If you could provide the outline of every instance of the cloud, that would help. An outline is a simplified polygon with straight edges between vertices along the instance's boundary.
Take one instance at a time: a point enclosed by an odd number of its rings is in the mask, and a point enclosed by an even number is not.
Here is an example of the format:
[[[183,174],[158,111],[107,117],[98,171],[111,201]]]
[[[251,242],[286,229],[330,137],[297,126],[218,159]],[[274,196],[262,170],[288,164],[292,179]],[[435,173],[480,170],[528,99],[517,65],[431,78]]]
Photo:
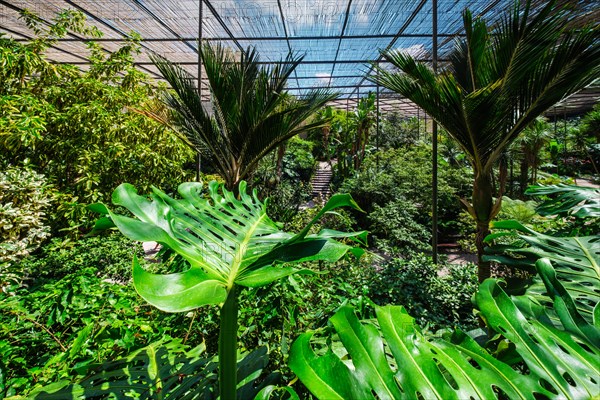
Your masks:
[[[427,52],[423,44],[417,44],[404,48],[398,48],[397,50],[403,53],[405,53],[413,57],[417,58],[421,56],[424,56]]]
[[[331,74],[329,73],[319,72],[315,74],[315,77],[318,78],[320,83],[328,84],[331,77]]]

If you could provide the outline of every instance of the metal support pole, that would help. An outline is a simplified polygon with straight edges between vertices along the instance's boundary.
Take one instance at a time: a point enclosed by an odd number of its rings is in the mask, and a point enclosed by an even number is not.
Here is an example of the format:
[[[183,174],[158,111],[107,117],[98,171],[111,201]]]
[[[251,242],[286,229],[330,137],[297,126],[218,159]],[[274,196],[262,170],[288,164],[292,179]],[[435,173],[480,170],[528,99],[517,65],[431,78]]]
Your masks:
[[[438,153],[438,140],[437,136],[438,132],[437,122],[433,119],[432,132],[432,238],[433,262],[437,264],[438,262],[438,208],[438,163],[437,159]],[[432,63],[434,74],[437,74],[438,40],[437,36],[438,24],[437,17],[438,19],[437,0],[432,0]]]
[[[558,144],[557,120],[557,114],[556,107],[554,107],[554,137],[557,141]],[[556,157],[556,172],[558,176],[559,170],[558,161],[560,156],[557,154]],[[557,148],[557,152],[558,154],[559,148]]]
[[[417,141],[421,140],[420,139],[420,108],[417,108]]]
[[[198,56],[197,62],[198,66],[198,92],[200,101],[200,105],[202,108],[202,59],[201,54],[203,23],[203,0],[199,0],[199,20],[198,25],[199,29],[198,42],[198,46],[197,50]],[[201,181],[201,154],[200,149],[197,149],[196,181]]]
[[[376,90],[376,146],[376,167],[379,172],[379,160],[380,154],[379,156],[380,130],[380,101],[379,103],[380,98],[379,83],[377,83]],[[377,82],[379,82],[379,68],[377,68]]]
[[[567,126],[566,111],[566,107],[564,108],[563,117],[563,128],[564,126],[563,143],[564,148],[563,151],[563,156],[565,168],[565,174],[567,171],[567,167],[566,169],[567,161]]]
[[[359,141],[358,134],[358,124],[355,128],[354,133],[354,142],[353,146],[354,152],[352,156],[352,161],[354,170],[357,167],[358,163],[358,139]],[[356,112],[358,112],[359,108],[360,98],[360,87],[357,87],[357,100],[355,108]]]

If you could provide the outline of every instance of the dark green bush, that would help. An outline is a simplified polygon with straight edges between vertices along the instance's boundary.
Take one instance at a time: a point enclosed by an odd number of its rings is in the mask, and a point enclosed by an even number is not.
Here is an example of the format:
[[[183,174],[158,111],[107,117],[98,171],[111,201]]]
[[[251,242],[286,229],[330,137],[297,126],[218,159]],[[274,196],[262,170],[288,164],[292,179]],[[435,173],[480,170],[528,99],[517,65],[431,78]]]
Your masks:
[[[92,268],[96,271],[96,275],[101,278],[121,282],[128,282],[131,276],[132,260],[135,254],[141,259],[144,255],[141,244],[134,242],[117,233],[94,237],[84,238],[74,242],[54,239],[41,248],[39,252],[21,261],[18,267],[32,280],[34,285],[60,279],[70,274],[75,274],[85,268]]]
[[[477,291],[477,275],[476,266],[472,264],[464,265],[457,265],[446,263],[434,264],[430,258],[423,255],[418,255],[408,259],[394,259],[385,264],[379,272],[374,274],[369,286],[369,294],[374,302],[380,305],[392,304],[404,306],[412,316],[416,318],[422,326],[428,325],[430,330],[434,330],[456,326],[465,329],[473,329],[476,325],[476,320],[472,312],[471,296]]]
[[[283,169],[284,177],[295,180],[299,179],[303,181],[309,181],[315,168],[315,159],[312,153],[314,145],[312,142],[295,137],[288,141],[286,152],[283,159]]]
[[[424,145],[417,145],[410,148],[391,149],[378,152],[367,157],[361,169],[354,178],[348,179],[342,184],[340,191],[350,193],[366,214],[355,213],[358,223],[362,228],[373,232],[378,239],[389,239],[390,245],[407,243],[411,243],[413,248],[423,248],[415,242],[422,240],[428,241],[428,236],[425,232],[431,229],[432,186],[431,179],[431,149]],[[463,167],[454,167],[448,166],[439,170],[438,183],[438,204],[439,226],[441,235],[453,233],[456,228],[453,223],[459,216],[461,209],[459,197],[468,197],[470,188],[469,170]],[[389,219],[395,219],[407,228],[407,232],[392,233],[395,224],[387,220],[386,212],[390,212]],[[414,235],[412,237],[401,237],[406,234]],[[393,237],[383,237],[387,234]],[[375,215],[370,215],[375,211]]]
[[[430,249],[431,232],[429,228],[418,222],[420,219],[419,210],[413,202],[400,197],[390,202],[383,206],[375,205],[373,210],[368,216],[370,223],[370,232],[375,241],[376,247],[389,253],[393,253],[397,251],[401,251],[405,253],[408,251],[425,251]]]
[[[0,374],[6,387],[4,393],[0,384],[0,396],[22,393],[33,384],[37,382],[48,384],[59,378],[73,377],[77,375],[85,375],[87,369],[97,363],[125,355],[165,336],[184,337],[190,321],[184,314],[170,314],[162,313],[147,305],[137,294],[132,285],[121,285],[108,282],[101,278],[95,268],[80,267],[75,272],[57,280],[51,281],[33,290],[21,288],[11,296],[0,297]],[[203,338],[195,331],[190,334],[190,343],[198,344]]]

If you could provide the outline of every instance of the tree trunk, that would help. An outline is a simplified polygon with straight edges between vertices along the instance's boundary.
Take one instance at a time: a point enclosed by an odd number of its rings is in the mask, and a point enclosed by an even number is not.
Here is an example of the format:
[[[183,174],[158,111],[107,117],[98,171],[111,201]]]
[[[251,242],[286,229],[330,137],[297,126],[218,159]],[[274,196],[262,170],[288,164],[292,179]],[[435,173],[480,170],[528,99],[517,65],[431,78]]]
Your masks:
[[[283,172],[283,159],[285,154],[286,148],[286,144],[285,142],[281,144],[280,144],[277,151],[276,172],[276,180],[278,184],[281,180],[281,179]]]
[[[526,190],[528,183],[528,163],[525,154],[523,154],[520,163],[520,173],[519,188],[519,192],[520,198],[523,198],[525,190]]]
[[[478,279],[480,283],[491,276],[490,267],[490,261],[483,261],[484,247],[484,239],[490,233],[489,224],[493,216],[493,201],[492,178],[490,174],[484,174],[475,176],[473,189],[472,204],[477,226],[476,237],[476,243],[478,263]]]

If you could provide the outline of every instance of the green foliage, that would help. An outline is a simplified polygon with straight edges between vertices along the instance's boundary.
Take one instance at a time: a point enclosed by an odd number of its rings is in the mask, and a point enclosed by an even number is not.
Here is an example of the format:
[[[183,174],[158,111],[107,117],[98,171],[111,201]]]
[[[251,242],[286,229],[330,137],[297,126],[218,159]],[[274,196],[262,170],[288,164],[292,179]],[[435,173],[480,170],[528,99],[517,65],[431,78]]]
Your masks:
[[[80,225],[86,223],[85,204],[107,200],[116,183],[126,180],[146,189],[152,184],[168,189],[175,187],[189,174],[183,167],[192,159],[191,153],[171,131],[141,115],[129,112],[129,108],[141,108],[153,102],[158,93],[147,76],[134,67],[134,57],[139,51],[139,44],[134,40],[108,55],[96,43],[89,43],[91,65],[88,71],[82,72],[70,65],[51,64],[44,58],[44,53],[54,39],[64,37],[68,31],[93,33],[93,28],[87,26],[82,13],[64,11],[60,14],[54,24],[48,28],[33,16],[27,17],[32,29],[39,35],[29,42],[23,43],[4,38],[0,38],[0,61],[3,77],[0,89],[0,162],[17,164],[26,160],[39,172],[43,172],[51,184],[62,193],[51,222],[55,231],[66,228],[76,233]]]
[[[202,357],[204,349],[202,345],[192,349],[182,344],[180,340],[161,340],[130,353],[127,357],[100,365],[96,374],[88,376],[74,384],[67,380],[57,382],[51,385],[36,389],[29,394],[30,399],[83,399],[92,397],[100,399],[132,397],[134,394],[143,398],[180,398],[185,395],[191,399],[206,398],[215,382],[215,364],[210,358]]]
[[[277,151],[273,152],[273,158],[267,157],[262,159],[254,176],[254,183],[253,187],[257,189],[262,198],[270,198],[267,207],[268,214],[276,221],[283,223],[289,222],[299,211],[300,207],[312,199],[312,189],[309,181],[315,168],[315,160],[312,154],[314,146],[313,142],[294,137],[285,143],[285,152],[281,161],[281,167],[279,171],[276,159]]]
[[[45,390],[63,386],[67,381],[88,387],[99,380],[92,378],[97,372],[109,369],[115,373],[126,366],[125,359],[140,360],[146,353],[128,354],[166,335],[195,345],[205,341],[209,359],[216,353],[219,333],[219,307],[209,307],[186,314],[168,314],[145,306],[131,285],[115,284],[114,280],[120,281],[123,268],[131,269],[131,241],[116,234],[106,237],[95,237],[76,242],[71,248],[54,241],[43,248],[41,253],[24,261],[21,265],[30,265],[44,275],[44,286],[32,281],[32,288],[16,290],[15,295],[0,302],[0,336],[6,334],[10,341],[1,343],[0,356],[6,365],[0,367],[4,372],[7,392],[0,393],[17,394],[27,393],[27,388],[42,384]],[[315,275],[297,275],[283,279],[267,286],[241,292],[239,296],[239,321],[238,334],[241,351],[246,352],[266,345],[269,350],[269,363],[264,373],[280,371],[287,381],[293,380],[293,375],[287,366],[289,346],[301,331],[326,326],[328,317],[344,304],[351,304],[363,311],[369,291],[368,281],[375,271],[365,262],[350,263],[342,261],[326,269],[316,264],[309,267],[320,273]],[[69,351],[79,332],[87,325],[94,326],[76,360],[60,358],[63,351],[44,328],[49,329]],[[77,260],[91,268],[76,269],[61,280],[52,280],[51,273],[62,261],[75,269]],[[61,307],[64,311],[63,330],[58,324],[46,325],[47,314]],[[61,359],[56,364],[48,363],[48,359]],[[127,364],[127,368],[140,368],[135,365]],[[59,381],[57,385],[50,387],[46,385]],[[88,289],[84,293],[81,288],[82,284]],[[145,268],[161,265],[152,263]],[[66,271],[58,269],[55,273],[60,274]],[[13,311],[18,311],[20,316],[16,318]],[[53,249],[61,254],[55,257]],[[47,266],[44,270],[44,260],[48,260]],[[68,295],[70,287],[75,292]],[[94,359],[87,365],[86,359]],[[88,256],[86,250],[94,253]]]
[[[581,122],[581,132],[589,137],[595,137],[596,143],[600,143],[600,104],[596,104],[592,111],[591,111],[585,115]]]
[[[49,227],[47,223],[46,213],[50,207],[52,198],[52,192],[44,176],[39,174],[27,167],[10,167],[0,173],[0,289],[4,289],[8,281],[18,280],[21,274],[14,264],[35,250],[45,240],[49,237]]]
[[[104,206],[97,208],[108,214],[115,225],[130,239],[141,241],[155,241],[177,253],[190,264],[189,270],[179,273],[167,275],[155,275],[147,272],[134,260],[134,284],[142,297],[155,306],[169,312],[187,311],[206,304],[218,304],[224,301],[235,284],[245,287],[259,287],[299,271],[290,266],[279,267],[275,264],[317,260],[337,260],[352,247],[331,240],[336,237],[364,237],[364,232],[346,234],[325,229],[316,235],[307,235],[310,228],[323,213],[342,206],[357,207],[349,195],[335,195],[300,233],[294,235],[280,231],[277,225],[267,217],[265,206],[257,197],[257,192],[247,195],[245,182],[240,185],[240,199],[213,181],[208,186],[208,199],[204,197],[202,183],[189,182],[179,186],[180,201],[173,199],[155,188],[149,199],[138,195],[133,185],[123,184],[116,189],[113,196],[113,203],[128,208],[139,220],[110,212]]]
[[[528,183],[537,183],[537,172],[541,163],[542,155],[542,151],[545,147],[552,137],[550,130],[550,124],[542,117],[538,117],[525,129],[513,145],[519,147],[519,157],[521,158],[520,185],[522,194]],[[529,178],[528,174],[530,170],[531,174]]]
[[[361,169],[354,178],[348,179],[344,182],[340,190],[351,194],[356,201],[369,215],[368,219],[361,215],[356,216],[360,225],[373,232],[378,238],[383,239],[391,233],[390,245],[410,244],[414,250],[425,245],[416,241],[422,239],[427,240],[429,236],[426,232],[431,225],[431,150],[423,145],[409,148],[391,149],[369,155],[365,160]],[[438,205],[441,227],[449,231],[454,229],[452,221],[456,220],[461,210],[457,196],[464,196],[468,189],[468,171],[463,168],[444,168],[439,170],[438,186],[439,196]],[[390,219],[395,219],[402,225],[395,227]],[[410,236],[405,235],[402,229],[406,229]],[[399,230],[395,234],[392,230]]]
[[[558,184],[560,185],[542,186],[532,186],[526,192],[527,195],[550,197],[537,207],[537,212],[544,216],[553,215],[565,216],[567,215],[579,218],[600,217],[600,189],[584,187],[572,185]],[[553,194],[557,197],[552,198]]]
[[[205,44],[200,48],[200,55],[209,84],[211,99],[210,110],[203,106],[193,78],[187,71],[163,58],[153,57],[154,63],[174,91],[166,93],[165,102],[170,108],[169,122],[179,130],[187,143],[199,151],[204,150],[213,165],[224,179],[229,190],[236,190],[240,181],[248,179],[256,169],[261,159],[291,137],[321,127],[321,121],[305,122],[308,118],[336,96],[325,90],[316,90],[297,99],[285,94],[285,83],[302,59],[290,53],[283,62],[272,67],[262,66],[256,49],[248,48],[239,57],[227,48]]]
[[[46,384],[62,379],[67,379],[86,375],[87,370],[106,360],[123,356],[154,341],[170,336],[183,338],[189,323],[185,315],[168,315],[147,307],[131,287],[112,283],[100,277],[97,269],[92,266],[83,267],[59,280],[50,281],[34,289],[20,288],[12,295],[0,298],[0,369],[3,374],[4,387],[0,394],[6,396],[23,393],[37,383]],[[189,339],[198,343],[198,336],[192,332]]]
[[[205,305],[220,305],[219,358],[219,377],[220,397],[236,398],[236,370],[239,293],[245,287],[261,287],[298,272],[310,273],[309,270],[295,269],[291,264],[307,261],[337,261],[352,247],[332,240],[336,238],[353,238],[364,241],[365,232],[347,233],[324,229],[317,234],[309,234],[310,227],[325,213],[343,206],[358,207],[349,195],[334,195],[309,224],[295,235],[284,232],[266,215],[266,207],[258,198],[255,190],[250,196],[246,192],[246,184],[243,180],[238,187],[239,198],[214,181],[208,185],[208,197],[202,192],[203,184],[193,182],[181,184],[178,190],[182,198],[177,201],[155,188],[149,198],[139,196],[133,185],[123,184],[116,189],[113,195],[113,203],[129,210],[137,219],[113,213],[100,203],[93,208],[108,215],[111,221],[130,239],[146,242],[155,240],[188,262],[189,269],[164,275],[151,273],[140,266],[134,257],[133,283],[140,296],[155,307],[168,312],[189,311]],[[108,225],[105,217],[96,224],[101,228]]]
[[[51,400],[98,398],[102,399],[134,397],[138,398],[182,399],[217,399],[218,390],[216,369],[218,365],[213,357],[206,357],[203,344],[191,349],[180,341],[167,339],[153,343],[146,347],[135,351],[124,358],[102,364],[91,374],[73,384],[68,381],[62,381],[36,390],[30,393],[29,398]],[[261,391],[272,391],[276,388],[270,384],[278,381],[279,375],[275,373],[265,376],[257,386],[255,382],[268,363],[268,354],[264,346],[249,354],[244,354],[238,363],[238,391],[241,399],[255,398]],[[270,399],[269,394],[264,399]],[[290,387],[290,393],[294,393]]]
[[[421,130],[426,136],[424,124],[416,117],[407,118],[395,113],[388,113],[381,116],[379,136],[377,139],[377,143],[381,149],[397,148],[411,146],[418,143],[421,139]]]
[[[590,322],[593,318],[593,307],[598,296],[598,287],[600,287],[600,236],[576,237],[556,237],[542,234],[524,226],[516,221],[500,221],[491,223],[494,229],[509,230],[494,233],[486,238],[487,243],[497,238],[504,237],[514,237],[513,243],[506,245],[495,245],[486,249],[487,259],[501,263],[508,266],[533,271],[537,261],[541,258],[546,258],[550,260],[556,269],[556,274],[570,292],[580,314]],[[548,299],[542,282],[538,280],[529,290],[530,294],[537,298],[543,303],[548,304]]]
[[[516,220],[524,224],[530,224],[537,216],[539,219],[539,215],[536,209],[537,203],[534,201],[525,201],[517,199],[512,199],[506,196],[503,196],[501,210],[498,215],[497,218],[501,220],[509,219]]]
[[[359,168],[366,155],[366,147],[369,141],[371,131],[376,120],[376,116],[377,112],[375,106],[376,94],[370,91],[367,96],[360,99],[354,111],[350,116],[350,118],[354,123],[356,128],[355,135],[355,142],[353,146],[352,154],[354,158],[354,166],[357,170]]]
[[[352,231],[357,222],[348,210],[340,209],[334,212],[326,213],[311,227],[309,233],[316,233],[323,229],[329,229],[337,231]],[[289,231],[298,231],[303,229],[306,225],[312,221],[321,209],[317,206],[313,207],[303,208],[293,215],[284,225],[284,230]]]
[[[579,7],[566,8],[556,2],[548,2],[535,7],[532,0],[515,1],[495,22],[485,20],[467,9],[463,13],[464,37],[456,41],[446,66],[440,71],[435,71],[428,65],[400,49],[390,49],[382,52],[382,57],[398,70],[391,70],[380,65],[373,65],[377,73],[370,79],[414,102],[441,125],[458,142],[473,168],[473,191],[470,200],[463,199],[463,203],[477,224],[476,248],[478,253],[479,281],[490,277],[490,264],[483,260],[484,239],[489,233],[489,223],[500,210],[501,192],[507,177],[504,156],[511,143],[545,111],[561,100],[587,86],[596,79],[600,70],[600,47],[597,30],[587,18],[587,10]],[[494,168],[500,164],[499,184],[495,184]]]
[[[592,398],[599,395],[597,377],[600,373],[598,367],[600,332],[597,320],[593,326],[585,322],[573,307],[569,294],[556,279],[552,279],[552,266],[547,262],[540,261],[537,266],[554,301],[555,309],[560,318],[561,326],[555,327],[542,317],[532,318],[522,313],[512,300],[494,280],[486,280],[480,287],[475,300],[487,325],[504,338],[501,343],[504,349],[513,348],[521,362],[518,368],[500,359],[494,357],[467,335],[459,330],[444,338],[427,337],[402,306],[377,307],[377,321],[361,323],[350,308],[343,308],[330,319],[340,341],[327,342],[324,349],[316,353],[311,343],[312,333],[303,334],[293,345],[291,351],[290,366],[316,397],[326,399],[424,398],[455,399],[472,398],[523,398],[534,399],[539,397]],[[532,303],[527,297],[519,301]]]
[[[302,212],[300,208],[312,199],[312,188],[310,184],[299,181],[286,180],[280,182],[274,189],[268,190],[262,190],[262,193],[268,194],[269,201],[267,204],[267,213],[277,222],[286,224],[291,222]]]
[[[315,160],[312,154],[313,148],[314,146],[312,142],[295,137],[294,137],[288,141],[286,148],[286,152],[283,159],[283,172],[285,177],[296,182],[299,180],[305,181],[309,181],[315,168]]]
[[[373,211],[368,216],[370,232],[373,236],[375,243],[378,248],[390,253],[398,251],[406,252],[419,251],[425,251],[430,248],[431,232],[423,223],[419,223],[422,210],[417,207],[413,201],[406,200],[404,197],[399,197],[381,207],[375,203]]]
[[[377,269],[368,282],[369,290],[368,295],[377,305],[385,305],[392,304],[401,305],[423,326],[427,325],[431,331],[457,326],[469,330],[477,326],[472,310],[471,297],[475,294],[477,287],[476,269],[474,265],[459,265],[447,263],[434,264],[430,258],[423,255],[416,255],[409,259],[393,259]]]
[[[128,282],[131,277],[131,260],[134,255],[141,259],[144,255],[141,244],[132,244],[131,241],[119,234],[109,234],[101,236],[83,238],[74,242],[66,241],[56,238],[41,248],[39,252],[23,260],[18,264],[18,268],[29,276],[32,285],[36,286],[50,282],[78,272],[83,268],[93,267],[98,277],[115,282]]]
[[[328,161],[334,158],[338,159],[338,165],[343,171],[346,167],[350,168],[350,165],[346,165],[345,154],[349,152],[351,147],[351,141],[349,133],[351,131],[349,114],[344,110],[339,109],[328,106],[318,111],[315,118],[323,123],[322,129],[317,129],[311,130],[308,134],[308,139],[314,143],[313,152],[317,160]]]

